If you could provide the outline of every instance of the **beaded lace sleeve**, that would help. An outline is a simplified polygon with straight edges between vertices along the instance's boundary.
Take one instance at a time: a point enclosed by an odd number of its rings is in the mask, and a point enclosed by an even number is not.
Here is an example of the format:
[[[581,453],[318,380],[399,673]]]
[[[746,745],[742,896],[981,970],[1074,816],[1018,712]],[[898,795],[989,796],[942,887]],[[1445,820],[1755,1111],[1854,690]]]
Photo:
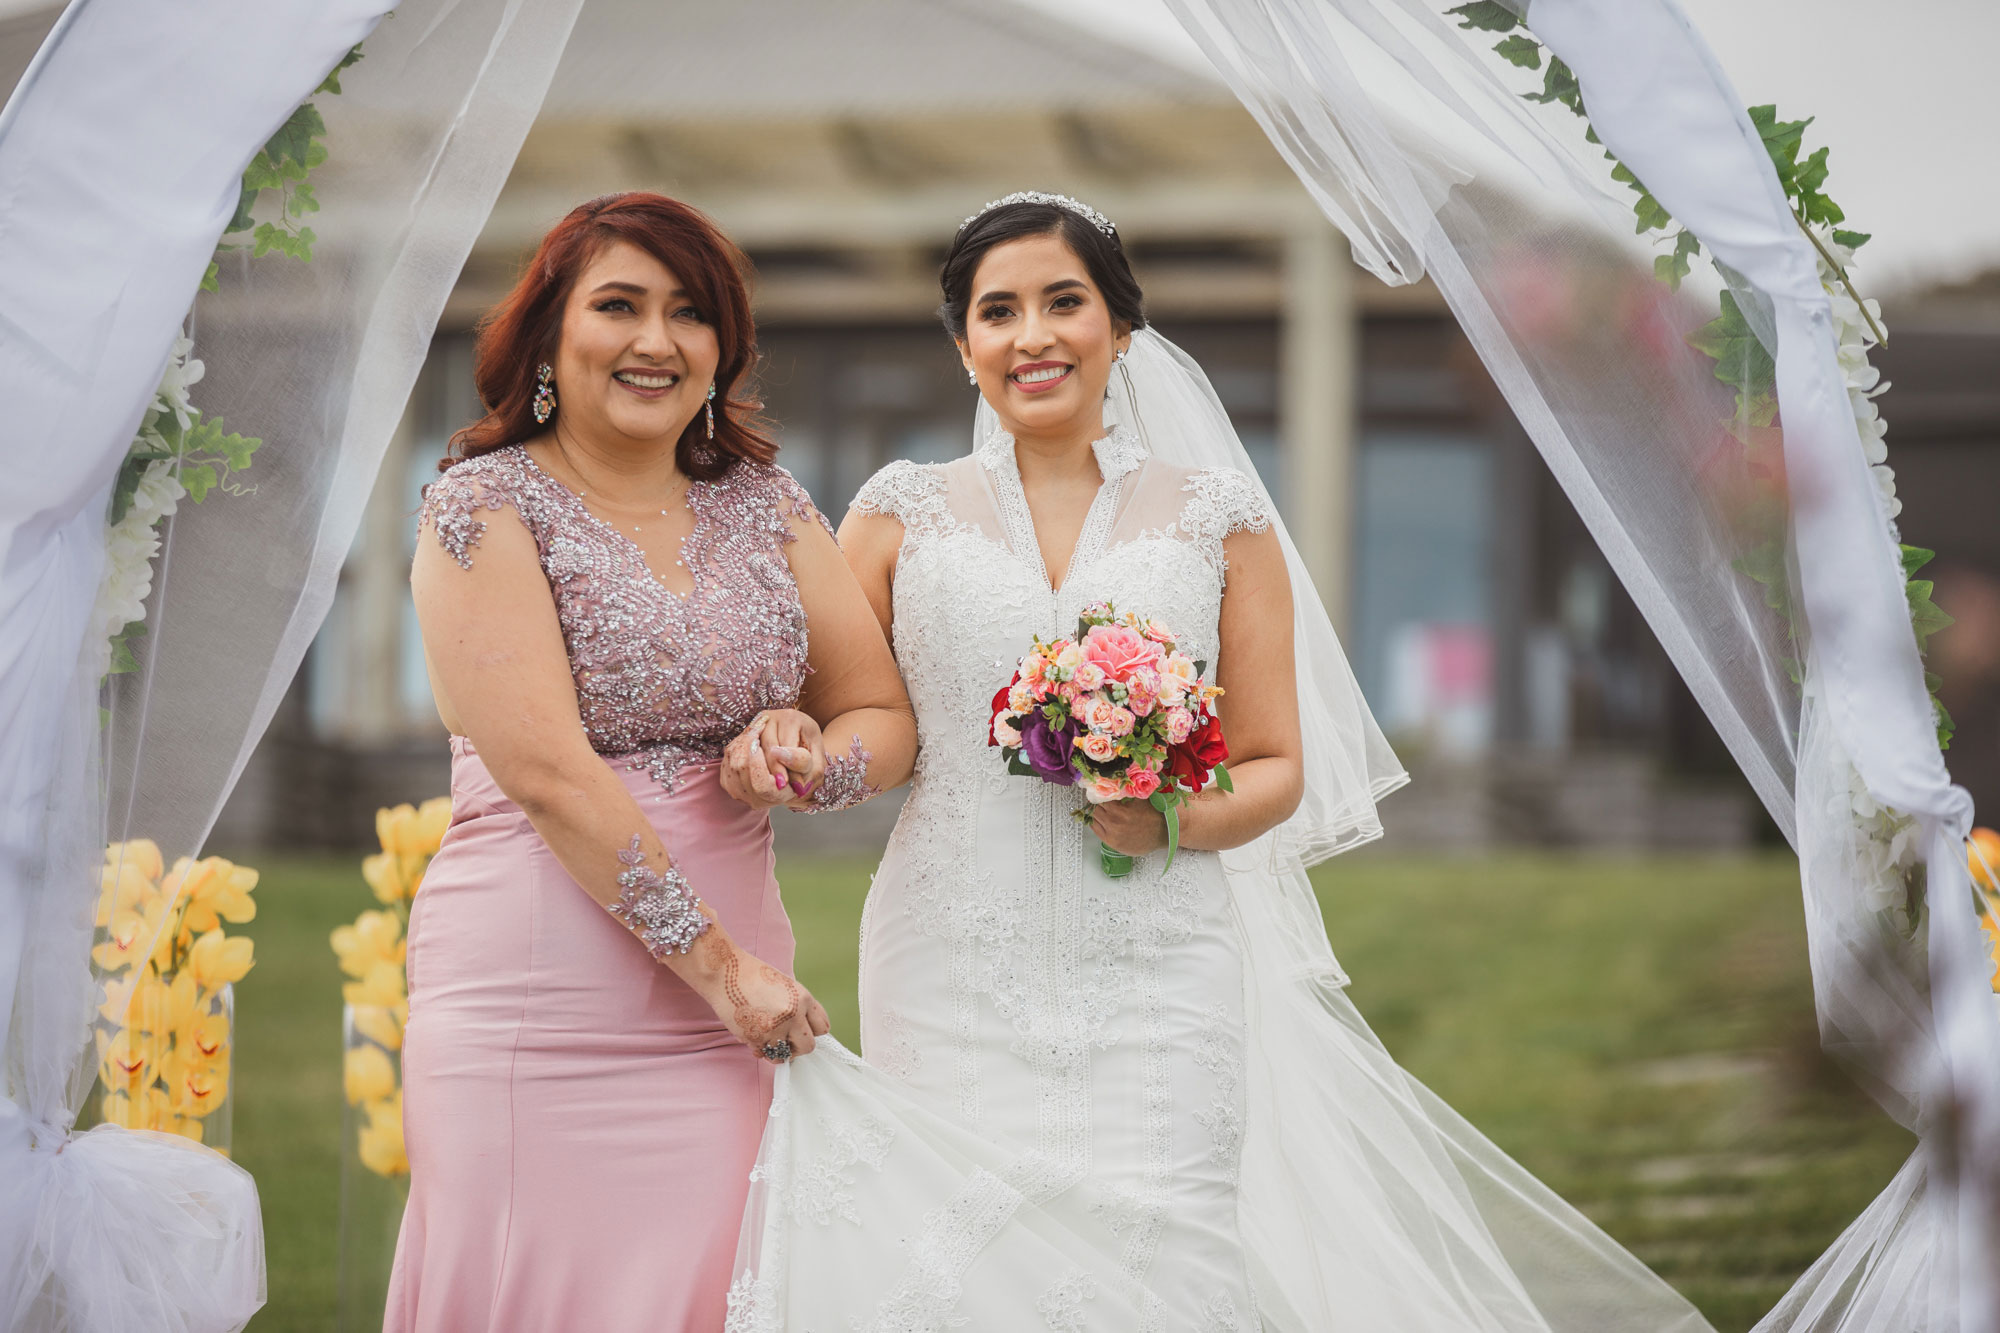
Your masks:
[[[807,805],[802,808],[803,813],[822,813],[844,809],[865,801],[879,793],[879,789],[866,783],[866,770],[873,757],[856,734],[845,754],[829,756],[819,785],[814,789]]]
[[[466,569],[472,568],[472,552],[486,532],[487,523],[481,514],[511,506],[521,511],[515,492],[500,469],[481,459],[472,459],[456,465],[424,488],[419,521],[430,526],[437,541],[459,566]]]
[[[945,494],[945,484],[941,468],[898,459],[881,469],[865,483],[852,502],[851,513],[878,514],[895,518],[910,532],[935,532],[951,527],[951,517]]]
[[[1206,469],[1191,474],[1182,488],[1187,495],[1179,520],[1181,530],[1196,539],[1219,542],[1239,530],[1267,531],[1271,524],[1271,512],[1252,479],[1234,469]]]
[[[801,484],[783,466],[771,465],[770,472],[773,485],[777,493],[778,513],[785,518],[805,518],[815,522],[830,536],[834,535],[832,525]]]
[[[608,904],[606,909],[636,935],[655,959],[664,963],[676,955],[685,955],[713,923],[700,910],[701,903],[679,871],[670,861],[664,870],[656,870],[646,862],[640,835],[634,834],[629,847],[618,854],[623,868],[617,879],[622,893],[616,903]]]

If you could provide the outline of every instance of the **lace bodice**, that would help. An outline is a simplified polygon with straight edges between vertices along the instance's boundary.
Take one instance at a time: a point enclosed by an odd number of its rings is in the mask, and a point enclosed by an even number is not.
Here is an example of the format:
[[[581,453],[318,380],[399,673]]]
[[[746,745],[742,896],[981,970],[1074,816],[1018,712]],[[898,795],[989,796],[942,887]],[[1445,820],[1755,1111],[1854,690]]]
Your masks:
[[[920,723],[920,773],[951,757],[986,774],[1000,772],[985,746],[989,701],[1033,636],[1069,632],[1081,607],[1099,599],[1167,622],[1190,654],[1213,665],[1219,649],[1218,624],[1227,571],[1224,540],[1235,531],[1267,529],[1271,515],[1251,478],[1228,469],[1180,469],[1151,458],[1135,435],[1119,428],[1094,445],[1103,482],[1085,520],[1061,588],[1053,588],[1041,556],[1009,435],[996,433],[970,456],[945,464],[892,463],[872,477],[853,501],[856,512],[892,515],[905,527],[894,579],[894,647]]]
[[[791,521],[803,516],[827,525],[801,486],[782,468],[740,461],[718,481],[691,483],[686,501],[696,521],[680,552],[694,586],[682,596],[656,579],[635,542],[591,513],[576,494],[538,466],[522,446],[514,446],[459,463],[426,489],[421,517],[450,556],[467,569],[488,523],[481,513],[512,506],[533,536],[557,606],[586,733],[599,754],[624,757],[669,788],[684,765],[715,759],[760,709],[795,707],[807,669],[808,623],[784,549],[795,537]]]

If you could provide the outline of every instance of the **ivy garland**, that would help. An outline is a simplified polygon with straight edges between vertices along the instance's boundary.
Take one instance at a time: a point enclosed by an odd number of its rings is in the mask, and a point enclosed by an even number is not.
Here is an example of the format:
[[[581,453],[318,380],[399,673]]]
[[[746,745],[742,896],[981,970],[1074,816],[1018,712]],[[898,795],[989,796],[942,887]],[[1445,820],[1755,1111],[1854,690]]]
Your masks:
[[[204,366],[191,356],[192,340],[177,339],[163,377],[114,483],[107,521],[107,565],[97,600],[97,624],[108,638],[97,659],[99,676],[137,671],[133,640],[144,633],[145,601],[151,590],[151,562],[161,546],[155,528],[185,498],[200,504],[215,490],[241,495],[253,490],[234,479],[248,468],[262,440],[227,431],[221,417],[207,418],[191,404],[188,389],[202,378]],[[317,237],[301,220],[320,209],[309,175],[326,160],[325,122],[310,99],[298,107],[253,158],[243,174],[239,202],[200,283],[201,292],[218,292],[221,255],[248,249],[252,259],[274,252],[309,263]],[[349,51],[311,95],[339,95],[341,73],[363,58],[359,45]],[[266,195],[275,195],[275,209],[262,206]]]
[[[1871,465],[1890,508],[1891,530],[1900,547],[1912,626],[1920,654],[1927,654],[1930,636],[1954,622],[1932,600],[1933,582],[1916,576],[1936,552],[1902,543],[1893,518],[1899,509],[1881,440],[1884,428],[1871,400],[1889,387],[1866,361],[1869,347],[1887,342],[1877,305],[1860,297],[1845,266],[1871,235],[1841,227],[1846,214],[1827,193],[1829,147],[1823,146],[1802,157],[1805,133],[1813,119],[1781,121],[1773,104],[1748,109],[1801,229],[1818,253],[1823,281],[1835,303],[1835,322],[1842,335],[1842,363]],[[1768,476],[1783,466],[1775,439],[1764,433],[1776,423],[1775,364],[1730,290],[1720,292],[1717,317],[1687,337],[1689,346],[1715,362],[1714,377],[1734,391],[1735,415],[1728,428],[1754,469]],[[1499,0],[1474,0],[1447,10],[1465,30],[1504,34],[1492,49],[1512,65],[1543,74],[1541,90],[1524,94],[1532,102],[1562,105],[1586,122],[1586,142],[1602,145],[1587,116],[1576,75],[1532,36],[1518,15]],[[1785,619],[1796,645],[1802,625],[1799,609],[1792,604],[1788,569],[1787,514],[1780,495],[1737,515],[1748,549],[1732,563],[1737,571],[1761,586],[1766,604]],[[1654,258],[1654,276],[1676,291],[1702,249],[1698,238],[1675,220],[1630,169],[1607,150],[1613,177],[1638,195],[1633,205],[1637,234],[1657,233],[1670,247]],[[1940,677],[1926,671],[1940,747],[1948,747],[1955,727],[1938,696]],[[1803,665],[1793,658],[1784,663],[1795,685],[1802,683]]]

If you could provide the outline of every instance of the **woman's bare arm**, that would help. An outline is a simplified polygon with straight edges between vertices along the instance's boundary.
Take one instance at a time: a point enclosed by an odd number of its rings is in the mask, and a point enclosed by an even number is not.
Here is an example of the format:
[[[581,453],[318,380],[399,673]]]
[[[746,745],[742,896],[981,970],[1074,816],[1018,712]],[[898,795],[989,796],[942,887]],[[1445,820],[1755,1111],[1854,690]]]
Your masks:
[[[583,727],[554,600],[542,570],[533,537],[513,509],[480,510],[486,527],[464,568],[427,531],[420,539],[411,577],[416,607],[442,714],[469,738],[502,790],[517,803],[567,872],[607,909],[618,905],[627,885],[652,883],[673,873],[670,855],[620,778],[590,746]],[[823,1011],[792,979],[740,950],[704,903],[699,910],[707,925],[687,952],[656,948],[654,955],[707,1000],[732,1032],[754,1048],[785,1037],[799,1053],[811,1048],[813,1033],[826,1031]]]
[[[833,537],[815,520],[794,519],[797,540],[786,548],[810,625],[809,663],[813,669],[802,691],[801,708],[817,722],[826,736],[827,775],[794,809],[835,809],[907,782],[913,770],[917,746],[915,720],[903,682],[877,615]]]

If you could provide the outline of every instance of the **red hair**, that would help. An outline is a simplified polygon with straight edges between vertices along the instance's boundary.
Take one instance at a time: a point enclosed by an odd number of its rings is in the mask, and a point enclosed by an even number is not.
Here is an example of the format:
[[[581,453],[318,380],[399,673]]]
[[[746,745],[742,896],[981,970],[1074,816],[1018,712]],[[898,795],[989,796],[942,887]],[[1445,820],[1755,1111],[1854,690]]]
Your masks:
[[[737,387],[748,389],[756,358],[755,332],[747,288],[748,260],[701,211],[657,193],[634,191],[603,196],[576,207],[545,235],[515,287],[478,323],[473,380],[486,415],[454,435],[438,470],[529,438],[544,429],[531,415],[537,366],[555,360],[565,305],[581,271],[613,241],[625,240],[656,258],[677,277],[717,336],[719,356],[715,378],[714,439],[708,438],[705,413],[697,413],[676,443],[676,463],[687,476],[704,481],[720,478],[739,458],[770,464],[778,450],[757,414],[763,404]]]

